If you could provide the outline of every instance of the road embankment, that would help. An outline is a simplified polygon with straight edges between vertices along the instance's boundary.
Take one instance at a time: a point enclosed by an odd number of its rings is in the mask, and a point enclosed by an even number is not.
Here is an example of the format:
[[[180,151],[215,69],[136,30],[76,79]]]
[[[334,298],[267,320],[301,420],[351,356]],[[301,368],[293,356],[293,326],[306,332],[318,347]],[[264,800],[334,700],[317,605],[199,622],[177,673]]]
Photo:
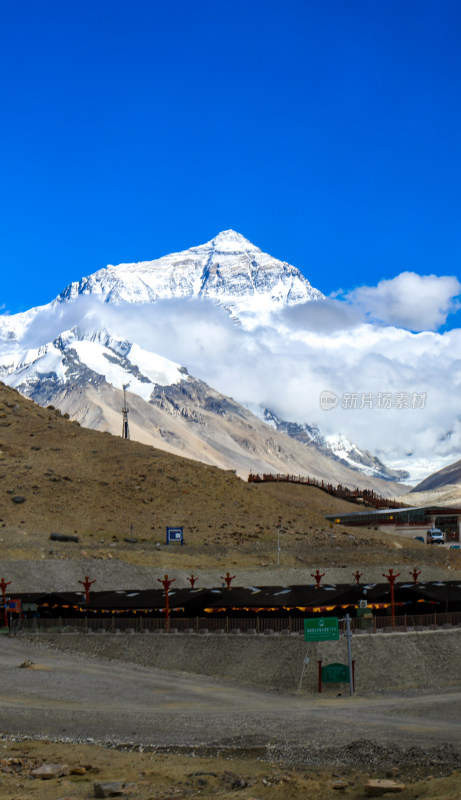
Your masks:
[[[304,671],[301,692],[315,694],[318,690],[318,660],[325,666],[330,663],[348,663],[345,637],[338,642],[306,643],[301,635],[281,636],[167,634],[56,633],[52,634],[27,634],[22,637],[43,646],[88,658],[94,657],[171,671],[201,675],[266,690],[297,692],[306,655],[310,659]],[[356,689],[358,693],[447,688],[461,685],[461,629],[412,633],[365,634],[352,637],[352,656],[355,663]],[[323,684],[323,692],[330,695],[349,690],[346,684]]]

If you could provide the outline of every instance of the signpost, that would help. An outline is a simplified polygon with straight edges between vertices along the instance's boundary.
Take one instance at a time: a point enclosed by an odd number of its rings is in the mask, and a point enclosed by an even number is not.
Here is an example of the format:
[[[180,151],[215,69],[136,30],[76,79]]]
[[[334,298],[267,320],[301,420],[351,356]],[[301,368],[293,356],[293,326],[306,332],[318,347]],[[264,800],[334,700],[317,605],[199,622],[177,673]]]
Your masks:
[[[319,687],[321,680],[329,682],[349,682],[351,696],[354,692],[353,669],[352,658],[350,617],[347,613],[344,620],[346,623],[346,630],[348,665],[338,664],[330,664],[320,670],[321,660],[319,663]],[[304,638],[306,642],[318,642],[339,640],[339,621],[337,617],[328,617],[326,618],[312,618],[304,620]],[[304,662],[298,689],[300,690],[304,674],[308,661],[307,657]]]
[[[167,546],[170,542],[179,542],[182,546],[184,543],[183,527],[166,527],[166,542]]]
[[[337,617],[331,617],[329,618],[313,618],[304,620],[304,637],[305,641],[315,642],[339,639],[339,626]]]
[[[341,683],[348,683],[350,678],[349,673],[349,669],[347,665],[339,663],[332,663],[321,668],[321,676],[322,682]]]

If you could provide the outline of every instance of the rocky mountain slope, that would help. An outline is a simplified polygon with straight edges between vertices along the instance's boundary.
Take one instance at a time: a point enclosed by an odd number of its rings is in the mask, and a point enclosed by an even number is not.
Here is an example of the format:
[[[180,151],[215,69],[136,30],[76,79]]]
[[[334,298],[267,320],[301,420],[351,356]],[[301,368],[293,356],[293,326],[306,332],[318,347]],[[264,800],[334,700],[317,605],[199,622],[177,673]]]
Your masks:
[[[437,504],[457,506],[461,507],[461,460],[460,460],[430,475],[413,489],[407,495],[403,496],[403,500],[413,505]]]
[[[53,408],[42,408],[0,383],[0,540],[5,571],[13,564],[22,585],[30,579],[36,585],[61,585],[84,569],[110,561],[110,569],[104,573],[106,584],[133,585],[123,564],[143,570],[143,582],[154,580],[146,572],[147,568],[182,570],[200,570],[202,574],[223,576],[223,569],[264,570],[275,567],[278,526],[282,526],[282,560],[286,581],[289,570],[325,565],[349,576],[359,566],[380,571],[384,562],[408,571],[415,563],[444,571],[455,560],[456,551],[436,551],[412,540],[395,542],[395,537],[367,529],[334,527],[324,519],[326,514],[342,513],[356,508],[315,488],[283,484],[248,485],[233,473],[208,466],[132,441],[80,427]],[[184,526],[185,546],[165,546],[165,526]],[[51,532],[78,536],[78,542],[50,542]]]
[[[384,496],[395,494],[395,488],[385,480],[364,476],[336,458],[314,441],[301,442],[281,431],[275,430],[232,399],[222,395],[191,375],[181,366],[125,341],[118,341],[101,331],[90,340],[83,338],[75,330],[67,332],[42,348],[20,355],[10,368],[10,382],[17,389],[43,406],[51,403],[86,427],[120,435],[122,427],[123,386],[128,386],[129,425],[131,439],[159,447],[166,451],[235,471],[245,480],[250,472],[272,472],[308,475],[327,482],[340,483],[355,488],[371,487]]]

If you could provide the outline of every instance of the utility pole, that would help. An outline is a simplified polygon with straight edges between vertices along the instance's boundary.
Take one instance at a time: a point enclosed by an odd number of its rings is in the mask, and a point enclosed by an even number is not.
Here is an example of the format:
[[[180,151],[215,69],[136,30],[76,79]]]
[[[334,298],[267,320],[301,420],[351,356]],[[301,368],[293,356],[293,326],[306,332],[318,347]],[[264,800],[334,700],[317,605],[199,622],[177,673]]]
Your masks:
[[[126,391],[129,385],[129,383],[123,385],[123,401],[122,416],[122,439],[130,439],[129,429],[128,422],[128,416],[129,410],[127,406],[126,397]]]
[[[350,696],[352,696],[354,692],[353,665],[352,659],[351,634],[350,619],[350,615],[346,614],[345,618],[346,622],[347,653],[348,655],[349,682],[349,688]]]
[[[286,529],[284,528],[279,525],[277,533],[277,567],[281,566],[280,565],[280,554],[281,550],[280,541],[280,536],[281,534],[286,532]]]

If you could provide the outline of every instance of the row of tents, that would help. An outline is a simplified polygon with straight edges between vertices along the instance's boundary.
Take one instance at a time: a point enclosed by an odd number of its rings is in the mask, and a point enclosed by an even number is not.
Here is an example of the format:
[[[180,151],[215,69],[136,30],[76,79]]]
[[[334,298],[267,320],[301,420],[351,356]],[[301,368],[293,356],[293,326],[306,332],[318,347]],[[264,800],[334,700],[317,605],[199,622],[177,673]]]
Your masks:
[[[388,582],[372,584],[347,584],[323,585],[319,587],[302,585],[217,588],[180,588],[171,590],[167,593],[171,615],[187,617],[209,615],[243,616],[248,615],[293,616],[309,614],[334,615],[341,609],[355,617],[365,605],[377,615],[389,613],[391,602],[390,587]],[[11,596],[10,609],[14,601],[19,601],[19,610],[26,615],[35,615],[53,617],[68,617],[86,612],[97,615],[111,612],[130,616],[134,613],[144,613],[154,617],[165,612],[166,597],[163,589],[138,590],[90,591],[88,605],[83,592],[19,593]],[[452,581],[417,583],[395,583],[394,598],[398,613],[416,613],[461,611],[461,582]]]

